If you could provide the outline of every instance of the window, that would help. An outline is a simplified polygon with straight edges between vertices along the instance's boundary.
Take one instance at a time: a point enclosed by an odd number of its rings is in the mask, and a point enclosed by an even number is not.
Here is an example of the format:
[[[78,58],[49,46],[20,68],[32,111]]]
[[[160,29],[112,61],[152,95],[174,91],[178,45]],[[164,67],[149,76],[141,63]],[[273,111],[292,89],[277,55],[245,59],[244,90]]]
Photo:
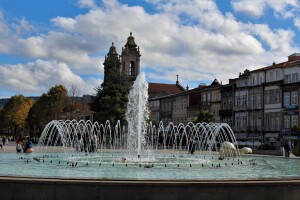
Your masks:
[[[294,73],[293,75],[292,73],[292,82],[298,82],[299,78],[298,75],[299,77],[298,73]]]
[[[202,101],[206,101],[206,94],[204,92],[202,95]]]
[[[281,102],[280,99],[280,90],[276,90],[276,97],[275,95],[276,102],[274,103],[280,103]]]
[[[243,116],[242,119],[242,126],[245,127],[247,126],[247,120],[246,116]]]
[[[210,93],[208,93],[207,96],[207,101],[210,102],[211,100]]]
[[[265,120],[265,124],[268,128],[270,125],[270,115],[266,115]]]
[[[291,94],[291,105],[298,105],[298,92],[296,91],[292,91]]]
[[[238,106],[240,105],[240,97],[238,95],[236,98],[236,104],[235,102],[236,106]]]
[[[290,116],[284,116],[284,128],[290,128]]]
[[[266,89],[264,98],[265,100],[265,104],[269,104],[270,102],[270,100],[269,95],[270,97],[270,92],[271,91],[267,90]]]
[[[261,107],[261,94],[257,94],[257,106],[260,107]]]
[[[236,117],[236,121],[235,119],[236,123],[236,127],[239,128],[240,126],[240,121],[239,117]]]
[[[290,92],[285,92],[284,95],[284,106],[290,105]]]
[[[275,126],[275,117],[273,113],[271,116],[270,124],[271,128],[274,128]]]
[[[275,90],[270,90],[270,103],[272,104],[276,103],[275,92]]]
[[[284,82],[287,83],[298,82],[299,80],[299,74],[297,73],[292,73],[294,74],[289,74],[285,75],[285,79]]]
[[[290,92],[285,92],[284,95],[284,106],[293,105],[298,105],[298,93],[297,91],[294,91]]]
[[[129,70],[129,74],[130,76],[135,75],[135,62],[133,61],[130,62]]]
[[[247,101],[246,99],[246,95],[243,95],[242,98],[242,105],[246,105]]]
[[[254,95],[252,95],[254,94],[250,95],[250,100],[251,106],[250,104],[251,108],[253,108],[254,100]]]
[[[227,109],[227,101],[223,101],[223,109]]]
[[[276,80],[279,80],[280,79],[280,75],[279,70],[276,70]]]
[[[253,87],[256,83],[256,76],[253,76],[252,81]]]
[[[292,118],[292,123],[291,121],[292,125],[291,127],[296,126],[298,126],[298,116],[297,115],[293,115]]]
[[[285,77],[284,82],[287,83],[291,83],[291,75],[289,74],[290,75],[285,75]]]
[[[257,123],[256,121],[257,126],[261,126],[261,116],[257,116]]]
[[[276,117],[276,123],[275,121],[276,124],[275,125],[276,129],[280,129],[280,118],[277,114]]]
[[[270,81],[274,81],[274,72],[270,72]]]

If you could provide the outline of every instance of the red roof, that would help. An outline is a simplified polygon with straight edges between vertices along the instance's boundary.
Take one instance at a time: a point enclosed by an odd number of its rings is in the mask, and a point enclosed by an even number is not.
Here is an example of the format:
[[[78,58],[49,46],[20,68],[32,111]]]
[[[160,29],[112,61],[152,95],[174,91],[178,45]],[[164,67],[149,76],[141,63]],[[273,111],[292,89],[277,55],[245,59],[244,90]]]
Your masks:
[[[183,90],[182,86],[176,84],[172,84],[156,83],[149,83],[148,91],[149,97],[150,98],[151,98],[162,95],[173,94],[178,93],[184,91],[184,88]]]

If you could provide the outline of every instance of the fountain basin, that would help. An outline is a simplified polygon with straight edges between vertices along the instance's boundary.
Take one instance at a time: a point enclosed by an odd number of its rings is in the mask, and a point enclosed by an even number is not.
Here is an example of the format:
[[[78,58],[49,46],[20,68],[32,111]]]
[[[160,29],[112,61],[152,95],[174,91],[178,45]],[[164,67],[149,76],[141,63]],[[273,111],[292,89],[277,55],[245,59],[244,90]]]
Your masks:
[[[288,199],[293,200],[299,198],[300,188],[300,179],[282,179],[237,181],[233,180],[221,181],[168,181],[150,180],[146,181],[132,180],[128,181],[120,180],[61,179],[10,177],[0,177],[0,192],[3,199],[37,199],[41,200],[90,199],[141,199],[153,199],[157,200],[162,199],[171,199],[175,200],[180,199],[192,200],[201,199],[227,199],[234,200],[247,199],[251,200],[256,199]],[[24,198],[24,194],[29,196]],[[20,198],[20,193],[23,197]]]
[[[148,163],[154,167],[146,168],[147,162],[131,162],[125,163],[120,159],[123,153],[106,154],[99,156],[72,155],[52,153],[42,155],[36,154],[19,154],[7,153],[0,154],[0,193],[4,199],[20,199],[19,194],[26,194],[30,192],[28,199],[140,199],[239,199],[298,199],[300,191],[300,160],[266,156],[242,156],[238,158],[219,160],[217,156],[206,160],[199,154],[192,155],[184,153],[178,155],[156,154],[157,160]],[[44,159],[38,162],[36,158]],[[77,162],[76,166],[71,165]]]
[[[0,154],[0,174],[1,176],[54,178],[71,179],[98,179],[121,180],[185,180],[189,181],[218,180],[243,180],[300,178],[300,159],[288,159],[280,157],[260,156],[245,156],[230,158],[226,158],[220,161],[218,156],[213,156],[208,159],[204,155],[198,154],[191,155],[184,153],[175,155],[167,154],[156,154],[155,160],[141,162],[133,161],[128,157],[125,163],[122,159],[123,153],[116,153],[112,154],[108,152],[100,154],[86,156],[83,154],[70,155],[51,153],[41,155],[37,154]]]

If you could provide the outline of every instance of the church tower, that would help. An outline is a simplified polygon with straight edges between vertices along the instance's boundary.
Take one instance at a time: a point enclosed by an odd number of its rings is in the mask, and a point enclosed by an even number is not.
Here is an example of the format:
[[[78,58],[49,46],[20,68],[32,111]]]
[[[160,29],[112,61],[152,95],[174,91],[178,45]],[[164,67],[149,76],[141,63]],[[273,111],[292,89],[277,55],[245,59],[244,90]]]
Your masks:
[[[128,80],[131,82],[135,81],[135,80],[137,76],[140,72],[140,59],[141,55],[139,50],[139,46],[137,46],[135,42],[131,32],[130,31],[130,35],[127,39],[127,42],[123,48],[122,49],[121,59],[122,61],[121,74],[127,76],[128,76]]]
[[[108,82],[112,78],[111,73],[118,73],[120,72],[120,68],[121,64],[120,58],[116,50],[116,48],[114,45],[114,43],[112,43],[112,45],[109,50],[109,52],[106,57],[105,55],[105,60],[103,64],[104,66],[104,78],[103,85],[105,86]]]

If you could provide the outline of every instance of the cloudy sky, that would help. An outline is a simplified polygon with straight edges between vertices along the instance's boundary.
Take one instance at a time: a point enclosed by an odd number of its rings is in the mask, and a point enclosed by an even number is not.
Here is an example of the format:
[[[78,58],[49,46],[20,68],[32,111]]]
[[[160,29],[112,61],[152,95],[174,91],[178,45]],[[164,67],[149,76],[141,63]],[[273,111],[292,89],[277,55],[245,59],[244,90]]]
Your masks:
[[[215,77],[224,84],[246,69],[254,69],[271,65],[273,61],[277,63],[287,60],[287,56],[300,50],[300,2],[295,0],[155,0],[0,0],[0,98],[8,97],[18,94],[29,96],[35,96],[47,92],[49,88],[57,84],[62,84],[69,88],[73,85],[77,86],[82,94],[95,94],[94,88],[100,85],[103,79],[103,61],[113,41],[119,54],[125,44],[130,32],[132,32],[136,42],[140,46],[141,54],[141,71],[145,71],[148,82],[174,83],[178,73],[180,83],[184,86],[196,87],[201,83],[210,84]]]

